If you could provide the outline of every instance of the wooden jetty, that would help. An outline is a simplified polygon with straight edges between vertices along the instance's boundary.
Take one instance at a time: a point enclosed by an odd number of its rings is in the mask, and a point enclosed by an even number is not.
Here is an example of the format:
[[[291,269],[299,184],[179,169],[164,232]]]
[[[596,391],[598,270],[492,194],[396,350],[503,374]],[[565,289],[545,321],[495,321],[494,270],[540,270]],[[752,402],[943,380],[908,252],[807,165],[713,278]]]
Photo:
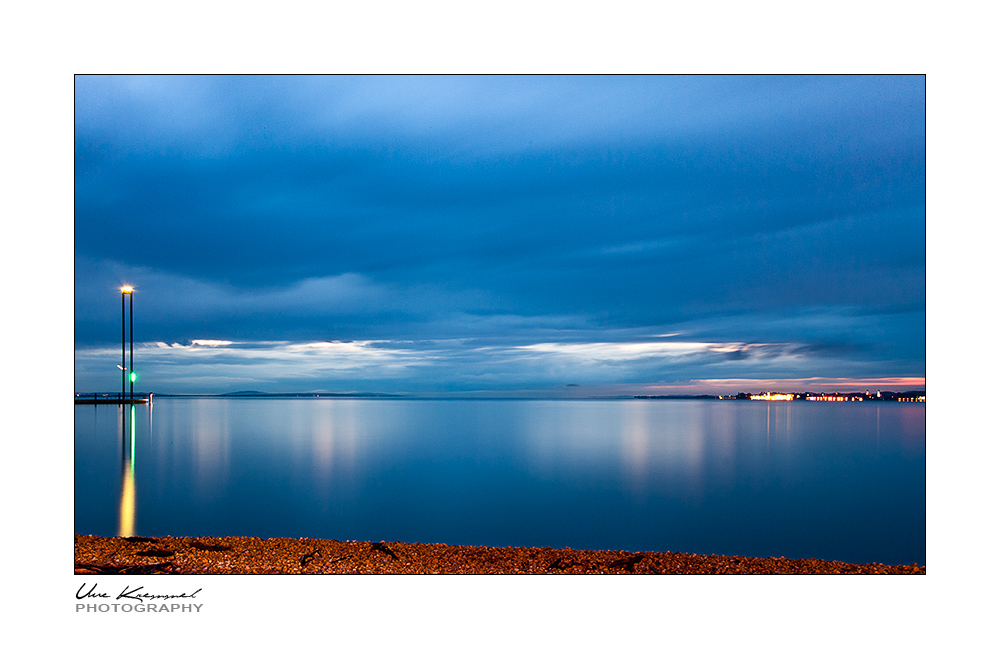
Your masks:
[[[131,398],[128,394],[118,393],[75,393],[74,403],[88,405],[111,404],[142,404],[151,402],[153,394],[146,395],[136,395]]]

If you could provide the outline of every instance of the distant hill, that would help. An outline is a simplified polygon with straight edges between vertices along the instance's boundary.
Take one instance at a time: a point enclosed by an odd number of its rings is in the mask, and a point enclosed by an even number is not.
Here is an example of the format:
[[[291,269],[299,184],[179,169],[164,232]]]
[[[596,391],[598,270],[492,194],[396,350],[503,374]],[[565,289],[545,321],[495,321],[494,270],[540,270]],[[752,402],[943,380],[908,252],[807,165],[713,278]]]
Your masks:
[[[715,399],[715,400],[719,399],[719,395],[706,395],[636,395],[632,398],[639,399]]]
[[[336,393],[318,391],[314,392],[285,392],[277,393],[248,390],[205,396],[228,397],[270,397],[279,398],[334,397],[338,398],[387,397],[394,397],[399,396],[393,394],[358,392]]]
[[[279,393],[250,390],[243,390],[226,393],[208,394],[176,393],[154,393],[155,397],[211,398],[343,398],[400,398],[398,394],[352,392],[348,393],[312,392]]]

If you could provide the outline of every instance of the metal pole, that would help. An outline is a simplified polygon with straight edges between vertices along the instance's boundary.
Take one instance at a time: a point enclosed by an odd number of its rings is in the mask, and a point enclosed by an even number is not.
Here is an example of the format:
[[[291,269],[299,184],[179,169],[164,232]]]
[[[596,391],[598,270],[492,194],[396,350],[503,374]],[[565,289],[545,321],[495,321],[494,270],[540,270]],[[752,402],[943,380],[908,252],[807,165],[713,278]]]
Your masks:
[[[133,300],[132,293],[130,290],[129,297],[129,385],[130,403],[133,399],[134,380],[132,376],[134,372],[133,361]]]
[[[122,305],[122,362],[121,360],[122,374],[121,396],[123,399],[125,390],[126,380],[125,345],[125,294],[123,291],[121,295]]]

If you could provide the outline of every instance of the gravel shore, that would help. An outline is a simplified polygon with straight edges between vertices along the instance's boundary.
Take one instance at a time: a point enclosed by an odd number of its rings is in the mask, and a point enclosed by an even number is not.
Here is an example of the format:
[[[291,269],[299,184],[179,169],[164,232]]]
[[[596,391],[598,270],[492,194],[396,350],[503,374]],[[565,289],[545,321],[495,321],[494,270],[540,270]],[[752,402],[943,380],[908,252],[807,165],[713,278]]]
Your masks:
[[[660,552],[599,551],[549,548],[456,546],[441,544],[242,537],[107,537],[75,535],[75,574],[84,574],[528,574],[926,574],[925,566],[892,566],[875,563],[859,564],[811,559],[764,558]]]

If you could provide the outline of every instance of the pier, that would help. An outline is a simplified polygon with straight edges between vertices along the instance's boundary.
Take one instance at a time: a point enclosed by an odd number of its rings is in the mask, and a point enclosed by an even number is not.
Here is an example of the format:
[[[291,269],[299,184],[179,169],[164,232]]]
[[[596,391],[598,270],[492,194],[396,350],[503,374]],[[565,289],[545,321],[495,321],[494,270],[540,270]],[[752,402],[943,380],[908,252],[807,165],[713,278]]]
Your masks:
[[[133,396],[129,394],[117,393],[75,393],[75,404],[95,405],[104,404],[142,404],[152,402],[152,393],[145,396]]]

